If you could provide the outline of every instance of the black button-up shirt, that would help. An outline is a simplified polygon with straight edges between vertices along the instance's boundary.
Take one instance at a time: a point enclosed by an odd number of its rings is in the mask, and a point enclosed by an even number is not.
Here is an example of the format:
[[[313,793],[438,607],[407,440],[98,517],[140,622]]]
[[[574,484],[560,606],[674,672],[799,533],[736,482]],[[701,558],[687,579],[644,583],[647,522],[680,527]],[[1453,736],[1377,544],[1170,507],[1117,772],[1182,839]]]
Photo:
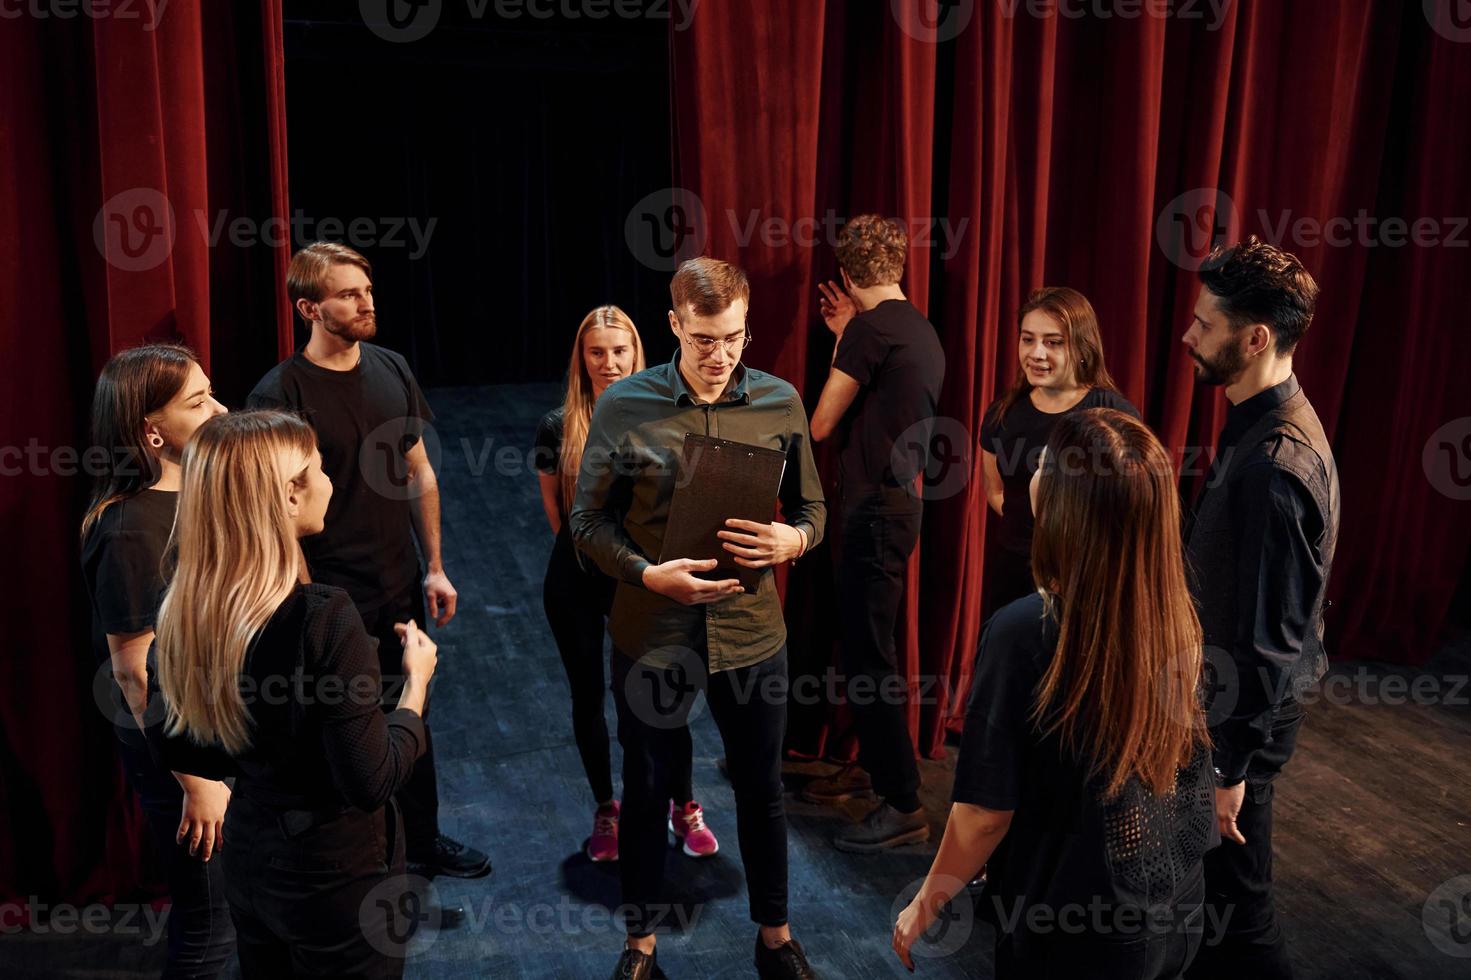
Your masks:
[[[637,659],[663,651],[707,649],[709,672],[748,666],[775,654],[786,641],[786,627],[771,568],[764,569],[757,589],[712,603],[686,606],[642,587],[642,571],[659,558],[686,433],[695,433],[780,450],[788,457],[778,495],[784,520],[805,532],[809,550],[821,541],[827,510],[812,452],[805,409],[794,387],[773,375],[738,365],[722,395],[714,402],[700,402],[693,396],[678,369],[678,350],[671,361],[614,383],[597,400],[585,445],[570,523],[575,542],[604,572],[620,581],[608,625],[616,649]]]
[[[1244,778],[1250,756],[1267,741],[1272,719],[1279,705],[1293,695],[1286,680],[1303,649],[1303,638],[1311,627],[1326,572],[1315,544],[1323,534],[1326,519],[1310,492],[1292,472],[1272,462],[1282,447],[1282,437],[1269,440],[1228,485],[1221,480],[1225,468],[1240,440],[1266,413],[1281,406],[1301,389],[1293,374],[1284,381],[1231,407],[1217,446],[1217,454],[1207,484],[1196,503],[1195,512],[1208,494],[1228,491],[1232,526],[1236,531],[1237,627],[1233,657],[1237,665],[1249,665],[1261,674],[1262,683],[1241,683],[1241,700],[1228,720],[1213,729],[1215,765],[1231,783]],[[1195,523],[1193,512],[1184,535],[1188,542]],[[1259,704],[1270,693],[1274,698]]]

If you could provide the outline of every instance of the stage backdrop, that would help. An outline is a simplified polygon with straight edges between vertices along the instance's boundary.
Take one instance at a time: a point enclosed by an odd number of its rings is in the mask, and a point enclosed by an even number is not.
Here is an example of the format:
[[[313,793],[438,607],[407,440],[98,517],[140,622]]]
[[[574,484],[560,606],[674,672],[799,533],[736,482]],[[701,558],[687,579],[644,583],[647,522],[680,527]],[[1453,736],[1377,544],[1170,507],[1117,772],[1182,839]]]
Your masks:
[[[90,481],[78,473],[94,378],[114,351],[152,340],[181,340],[197,349],[218,391],[247,391],[291,333],[283,289],[286,250],[268,245],[271,217],[286,214],[280,0],[239,3],[97,5],[95,16],[32,5],[0,26],[3,116],[0,128],[0,304],[4,466],[0,487],[0,533],[10,570],[2,602],[6,629],[0,677],[0,904],[34,895],[44,902],[120,899],[154,876],[139,866],[140,816],[124,786],[109,724],[92,697],[96,664],[89,646],[90,612],[80,580],[77,525]]]
[[[1211,243],[1255,233],[1297,253],[1322,285],[1316,319],[1296,358],[1298,374],[1334,442],[1343,485],[1343,525],[1332,583],[1327,642],[1334,655],[1418,664],[1430,656],[1471,543],[1466,467],[1471,467],[1471,344],[1466,344],[1471,141],[1463,110],[1471,101],[1471,30],[1451,19],[1447,5],[1354,0],[1308,4],[1238,2],[1153,18],[1126,4],[1112,18],[1058,16],[1056,4],[897,0],[881,3],[704,3],[687,29],[671,31],[677,162],[666,231],[684,247],[743,263],[753,278],[751,363],[795,382],[812,407],[828,366],[832,340],[816,313],[817,281],[836,275],[830,239],[844,216],[872,210],[908,220],[915,243],[903,286],[939,329],[948,357],[937,448],[948,459],[932,472],[923,536],[909,574],[899,652],[918,698],[910,720],[921,751],[934,757],[963,707],[985,589],[986,520],[974,441],[984,409],[1015,373],[1015,311],[1029,290],[1045,284],[1080,288],[1098,309],[1112,375],[1179,460],[1191,493],[1225,416],[1220,390],[1198,389],[1180,343],[1198,287],[1194,271]],[[830,664],[835,607],[822,557],[791,575],[793,648],[800,669],[816,673]],[[795,707],[789,746],[802,753],[847,753],[825,710]]]

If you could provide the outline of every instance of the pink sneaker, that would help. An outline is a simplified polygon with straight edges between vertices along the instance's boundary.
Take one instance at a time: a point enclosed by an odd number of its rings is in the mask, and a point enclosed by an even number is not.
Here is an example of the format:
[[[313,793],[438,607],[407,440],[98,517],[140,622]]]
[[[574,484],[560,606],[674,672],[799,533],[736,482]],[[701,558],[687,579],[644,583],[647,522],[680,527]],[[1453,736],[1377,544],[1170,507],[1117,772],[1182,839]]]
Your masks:
[[[692,801],[679,808],[671,801],[669,827],[685,854],[694,858],[707,857],[715,854],[720,847],[714,834],[705,825],[702,807],[696,802]]]
[[[586,845],[586,854],[592,862],[605,862],[619,860],[618,837],[618,829],[620,813],[620,802],[615,800],[595,812],[594,830]]]

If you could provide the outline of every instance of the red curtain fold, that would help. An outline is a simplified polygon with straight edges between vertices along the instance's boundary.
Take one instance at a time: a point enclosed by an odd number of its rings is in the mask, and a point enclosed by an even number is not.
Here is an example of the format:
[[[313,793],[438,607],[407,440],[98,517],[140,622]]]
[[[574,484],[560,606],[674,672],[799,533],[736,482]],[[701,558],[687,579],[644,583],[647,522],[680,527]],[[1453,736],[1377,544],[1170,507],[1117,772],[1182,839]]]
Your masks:
[[[1182,488],[1193,494],[1226,414],[1221,392],[1197,387],[1180,344],[1199,285],[1194,270],[1211,242],[1257,233],[1297,253],[1322,285],[1317,317],[1296,358],[1298,373],[1334,441],[1344,485],[1344,522],[1330,595],[1329,646],[1338,656],[1421,664],[1431,655],[1471,544],[1460,466],[1471,472],[1471,404],[1457,383],[1470,366],[1461,291],[1469,253],[1455,216],[1471,213],[1471,137],[1454,107],[1471,103],[1471,47],[1429,23],[1420,5],[1385,0],[1313,4],[1233,3],[1194,18],[1028,16],[1028,6],[902,0],[872,7],[833,2],[792,5],[760,0],[750,5],[705,5],[687,30],[672,32],[677,184],[699,196],[709,214],[756,211],[790,220],[876,210],[922,226],[964,227],[952,245],[916,246],[903,285],[940,330],[949,365],[939,413],[973,439],[986,405],[1011,381],[1016,358],[1015,311],[1029,290],[1044,284],[1071,284],[1090,297],[1099,313],[1110,370],[1182,465]],[[897,637],[912,690],[930,692],[911,712],[911,726],[921,752],[935,757],[964,704],[985,588],[986,514],[972,445],[968,478],[956,491],[930,501]],[[832,344],[811,303],[817,281],[834,275],[831,242],[737,241],[712,233],[705,251],[745,264],[753,279],[751,362],[797,383],[812,406]],[[816,556],[792,578],[787,607],[794,647],[810,673],[834,662],[831,623],[843,612],[826,580],[828,559]],[[794,705],[791,750],[844,756],[852,745],[831,740],[846,719]],[[1366,239],[1342,241],[1343,221],[1359,217],[1435,220],[1443,245],[1398,245],[1382,225]]]
[[[284,109],[281,87],[281,0],[249,6],[174,0],[154,23],[147,8],[63,19],[34,13],[6,20],[0,35],[5,113],[0,129],[0,156],[10,177],[0,200],[0,345],[6,377],[3,445],[36,451],[1,460],[0,515],[6,547],[18,559],[19,585],[3,599],[7,638],[0,662],[0,767],[0,901],[108,901],[134,892],[149,875],[140,863],[141,819],[123,780],[108,720],[94,702],[89,608],[80,579],[77,530],[90,482],[76,460],[85,447],[92,384],[103,362],[119,349],[154,340],[179,340],[195,348],[220,391],[243,391],[247,374],[273,361],[291,326],[281,288],[287,247],[215,234],[221,222],[243,219],[255,228],[286,213]]]

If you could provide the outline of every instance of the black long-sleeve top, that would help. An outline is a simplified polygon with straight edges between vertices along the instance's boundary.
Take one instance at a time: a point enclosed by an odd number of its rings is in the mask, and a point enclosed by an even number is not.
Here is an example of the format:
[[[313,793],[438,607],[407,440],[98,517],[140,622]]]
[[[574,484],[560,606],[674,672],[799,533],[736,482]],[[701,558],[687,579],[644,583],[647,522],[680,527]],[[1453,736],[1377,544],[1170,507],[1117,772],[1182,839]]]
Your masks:
[[[1245,778],[1251,756],[1269,741],[1272,721],[1283,700],[1297,693],[1291,684],[1317,611],[1317,603],[1329,571],[1320,544],[1330,521],[1304,482],[1278,459],[1285,454],[1300,451],[1293,441],[1278,435],[1249,450],[1250,457],[1242,460],[1237,476],[1228,481],[1222,476],[1242,438],[1265,414],[1281,406],[1301,390],[1295,375],[1231,407],[1217,446],[1217,456],[1201,499],[1211,493],[1228,493],[1231,525],[1235,530],[1236,628],[1229,655],[1238,676],[1228,681],[1235,696],[1223,718],[1211,718],[1215,765],[1229,785]],[[1196,525],[1194,513],[1187,518],[1185,538],[1188,543]]]
[[[370,812],[379,808],[407,781],[426,741],[421,716],[402,708],[385,714],[380,708],[380,670],[375,648],[349,595],[339,588],[311,583],[295,588],[254,640],[238,682],[252,721],[251,747],[234,758],[220,748],[196,745],[183,736],[166,736],[152,699],[160,697],[150,659],[149,740],[160,760],[170,769],[215,779],[237,776],[235,792],[266,806],[287,809],[326,809],[348,805]]]

